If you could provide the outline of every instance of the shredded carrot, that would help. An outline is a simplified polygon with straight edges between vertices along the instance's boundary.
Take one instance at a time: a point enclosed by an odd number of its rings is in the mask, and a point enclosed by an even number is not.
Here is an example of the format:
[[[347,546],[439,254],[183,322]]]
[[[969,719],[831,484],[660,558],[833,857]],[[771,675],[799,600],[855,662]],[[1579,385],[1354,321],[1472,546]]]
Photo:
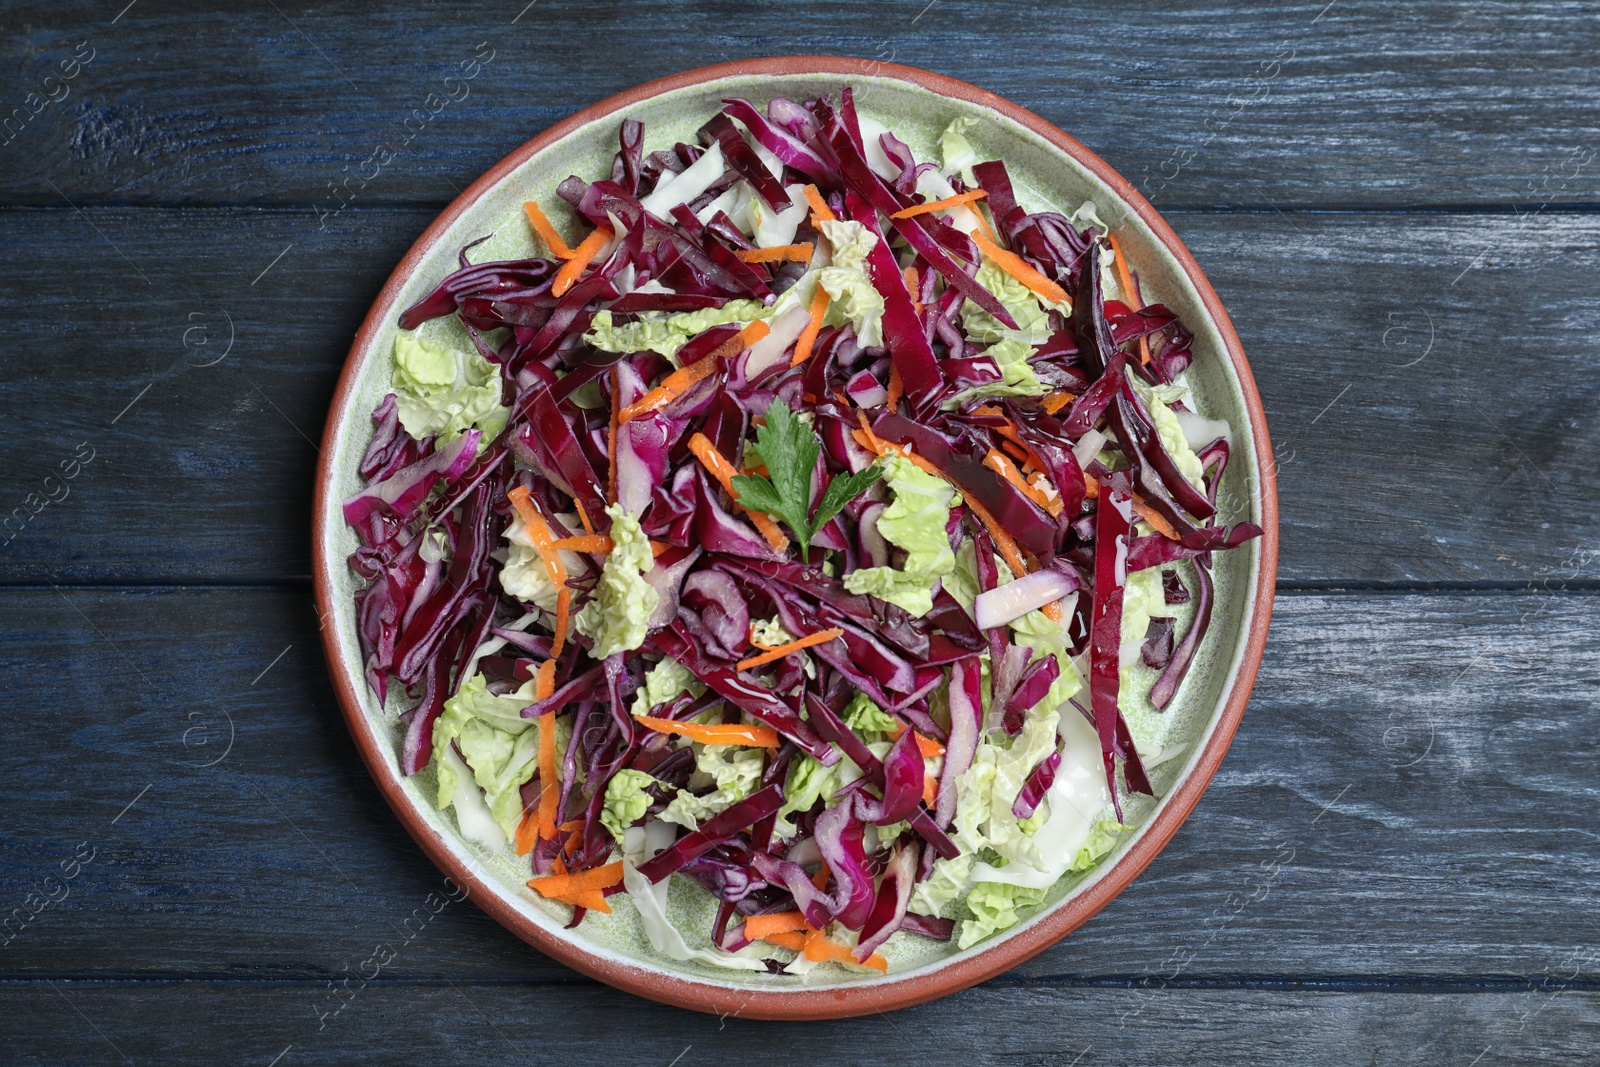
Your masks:
[[[869,443],[863,445],[875,455],[882,456],[888,447],[873,431],[867,419],[865,411],[857,409],[856,416],[862,432]]]
[[[812,242],[802,243],[735,251],[735,256],[741,261],[747,263],[787,262],[810,263],[816,247]]]
[[[936,211],[944,210],[967,204],[986,197],[986,192],[981,189],[975,189],[946,198],[909,207],[891,215],[890,219],[902,219]]]
[[[550,894],[546,898],[554,901],[567,904],[575,908],[598,911],[605,914],[610,914],[611,910],[602,891],[598,890],[588,890],[571,894]]]
[[[973,211],[978,220],[979,226],[992,243],[999,244],[999,239],[995,229],[983,211],[975,207]]]
[[[938,780],[934,775],[925,772],[922,802],[930,809],[934,808],[937,802]]]
[[[652,540],[649,543],[652,553],[652,557],[658,557],[672,547],[669,543]]]
[[[993,261],[1003,270],[1022,283],[1032,291],[1052,303],[1060,303],[1069,301],[1068,294],[1055,282],[1046,277],[1016,254],[1002,248],[981,233],[975,232],[971,235],[982,253]]]
[[[1133,511],[1142,519],[1147,522],[1159,533],[1167,539],[1178,540],[1182,537],[1168,520],[1143,501],[1135,497],[1132,503]]]
[[[886,405],[891,413],[896,413],[898,405],[903,395],[903,381],[897,366],[891,363],[890,378],[887,389]]]
[[[813,224],[819,221],[834,221],[836,217],[820,192],[814,184],[809,184],[803,189],[803,194],[812,207],[812,218]]]
[[[538,838],[538,808],[536,804],[525,811],[517,829],[514,840],[514,848],[517,855],[527,855],[532,849]]]
[[[582,830],[575,830],[570,832],[568,837],[562,849],[563,854],[570,856],[574,854],[582,842],[584,835]]]
[[[797,910],[789,912],[750,916],[745,919],[743,936],[752,940],[766,939],[770,934],[779,934],[793,932],[804,932],[810,929],[802,912]]]
[[[571,536],[553,541],[551,547],[555,549],[594,554],[605,554],[611,552],[614,546],[612,538],[606,535],[590,534],[591,535]]]
[[[809,358],[822,325],[830,299],[829,294],[819,285],[816,290],[809,307],[810,320],[797,340],[795,350],[791,360],[791,367],[800,365]]]
[[[705,724],[643,716],[639,716],[634,721],[656,732],[680,735],[704,744],[731,745],[777,749],[780,743],[777,733],[772,727],[756,724]]]
[[[571,258],[566,261],[557,273],[552,283],[551,292],[553,296],[559,297],[565,294],[578,279],[584,270],[612,237],[612,231],[604,227],[597,227],[573,250]]]
[[[711,352],[694,363],[673,372],[641,399],[621,409],[618,414],[619,426],[668,404],[717,371],[723,358],[735,355],[768,335],[771,328],[767,321],[757,320],[749,323],[735,335]]]
[[[924,307],[919,298],[921,289],[919,276],[915,267],[907,266],[902,273],[905,283],[912,300],[914,310],[920,315]]]
[[[1020,577],[1029,572],[1018,545],[1008,532],[1001,527],[990,512],[982,505],[968,496],[964,496],[967,505],[988,530],[995,544],[996,550],[1011,568],[1014,577]]]
[[[870,429],[852,431],[853,438],[864,448],[881,457],[893,454],[900,456],[927,473],[944,478],[944,473],[923,457],[916,454],[901,446],[886,442],[872,434]]]
[[[530,880],[527,884],[544,896],[569,895],[594,890],[603,890],[623,882],[623,863],[618,861],[580,872],[544,876]]]
[[[751,669],[782,658],[792,653],[821,644],[841,636],[844,631],[839,628],[830,628],[800,638],[794,641],[773,648],[756,656],[739,661],[736,665],[737,670]]]
[[[1063,509],[1063,504],[1059,496],[1052,497],[1026,480],[1009,457],[997,450],[991,448],[983,460],[983,465],[999,474],[1014,486],[1034,503],[1053,517],[1059,517]]]
[[[738,472],[726,458],[722,456],[713,443],[701,433],[697,433],[690,438],[689,447],[710,473],[737,502],[738,495],[733,488],[732,479]],[[788,540],[776,523],[767,514],[740,506],[742,510],[775,550],[782,552],[788,548]]]
[[[1114,234],[1107,234],[1114,255],[1114,259],[1124,303],[1133,311],[1142,310],[1142,302],[1135,287],[1131,274],[1123,254],[1119,240]],[[1140,353],[1140,361],[1142,365],[1148,364],[1150,359],[1148,340],[1145,336],[1139,339]]]
[[[751,940],[763,940],[793,951],[803,951],[806,938],[805,933],[795,932],[773,932]]]
[[[945,746],[937,741],[919,733],[915,733],[915,740],[922,755],[929,759],[942,757],[945,752]]]
[[[508,493],[508,497],[545,565],[549,578],[558,591],[556,617],[551,654],[552,660],[558,657],[563,649],[567,631],[571,593],[567,585],[568,576],[563,562],[554,546],[555,539],[545,519],[533,505],[529,491],[525,486],[517,486]]]
[[[1099,494],[1099,486],[1097,481],[1089,474],[1085,472],[1084,476],[1085,490],[1085,494],[1088,499],[1096,499]]]
[[[554,257],[565,260],[570,260],[574,253],[544,213],[536,201],[531,200],[524,203],[525,213],[532,228],[545,242]]]
[[[887,961],[881,954],[874,952],[865,962],[856,959],[852,948],[832,941],[819,931],[814,931],[806,937],[803,954],[806,959],[814,961],[831,961],[863,967],[885,973],[887,972]]]
[[[579,519],[587,534],[591,535],[595,534],[595,530],[581,501],[575,498],[573,501]]]
[[[584,819],[574,819],[567,822],[563,823],[557,827],[558,832],[567,833],[583,829],[586,824]]]
[[[1009,438],[1002,439],[1002,450],[1024,465],[1025,470],[1033,466],[1032,458],[1026,449]]]
[[[1073,401],[1077,399],[1077,395],[1067,391],[1062,390],[1051,393],[1040,401],[1041,405],[1047,413],[1054,415]]]
[[[812,882],[817,889],[825,891],[830,877],[830,868],[824,860],[819,867],[818,871],[812,876]]]

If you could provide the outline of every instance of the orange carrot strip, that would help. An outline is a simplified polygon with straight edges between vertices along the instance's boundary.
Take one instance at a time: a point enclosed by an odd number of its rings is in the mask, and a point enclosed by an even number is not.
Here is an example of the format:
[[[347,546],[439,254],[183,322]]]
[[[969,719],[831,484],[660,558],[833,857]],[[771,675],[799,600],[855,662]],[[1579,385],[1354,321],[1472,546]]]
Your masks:
[[[869,443],[864,446],[870,451],[879,456],[884,455],[888,446],[878,437],[872,429],[863,410],[857,408],[856,417],[861,429],[860,431],[866,438]]]
[[[923,310],[923,305],[920,299],[920,280],[915,267],[909,266],[904,268],[903,275],[907,289],[911,296],[915,311],[920,315]]]
[[[718,370],[722,358],[735,355],[768,335],[771,328],[767,322],[759,320],[749,323],[730,339],[696,362],[672,372],[660,384],[639,400],[621,409],[618,414],[619,425],[666,405]]]
[[[750,916],[745,919],[744,932],[743,936],[751,940],[765,939],[771,934],[779,934],[793,932],[803,932],[810,929],[802,912],[796,910],[789,912]]]
[[[791,367],[800,365],[809,358],[822,325],[830,299],[829,294],[819,285],[816,290],[809,307],[810,320],[797,340],[795,350],[791,360]]]
[[[546,567],[548,576],[558,590],[557,607],[551,658],[559,657],[564,646],[567,628],[571,593],[567,586],[568,575],[558,552],[554,547],[555,538],[544,518],[534,506],[528,488],[518,485],[508,493],[508,497]]]
[[[814,961],[833,961],[871,969],[883,973],[887,973],[887,961],[881,954],[875,952],[865,961],[858,961],[850,947],[832,941],[819,931],[815,931],[807,936],[803,951],[804,958]]]
[[[802,951],[805,944],[806,934],[798,932],[774,932],[751,940],[763,940],[793,951]]]
[[[757,724],[704,724],[644,716],[639,716],[635,721],[656,732],[680,735],[704,744],[717,744],[776,749],[781,745],[776,731],[770,727]]]
[[[835,221],[836,218],[822,195],[814,184],[809,184],[803,189],[803,194],[812,207],[813,224],[817,221]]]
[[[1135,497],[1132,503],[1132,509],[1140,518],[1147,522],[1161,535],[1172,540],[1179,540],[1181,536],[1165,517],[1161,515],[1143,501]]]
[[[564,295],[578,279],[584,270],[612,237],[612,231],[604,227],[596,227],[580,244],[556,274],[551,287],[551,295],[558,297]]]
[[[544,213],[536,201],[531,200],[524,203],[525,213],[532,228],[545,242],[554,257],[565,260],[570,260],[574,253]]]
[[[612,538],[606,535],[590,534],[592,535],[571,536],[553,541],[551,547],[555,549],[595,554],[609,553],[615,547]]]
[[[967,505],[988,530],[995,543],[996,550],[1011,568],[1014,578],[1030,573],[1018,546],[1008,532],[1001,527],[987,509],[969,496],[964,498]]]
[[[527,855],[532,849],[538,838],[538,807],[536,805],[526,810],[518,826],[514,839],[514,849],[517,855]]]
[[[1133,311],[1141,310],[1142,304],[1123,254],[1119,240],[1114,234],[1107,234],[1113,252],[1115,264],[1123,296],[1123,302]],[[1141,364],[1148,364],[1150,359],[1148,340],[1145,336],[1139,339]]]
[[[1003,270],[1022,283],[1032,291],[1053,304],[1068,301],[1068,294],[1055,282],[1046,277],[1016,254],[1002,248],[980,232],[975,231],[971,236],[983,254],[992,260]]]
[[[548,712],[539,717],[539,757],[540,789],[538,808],[539,839],[549,839],[556,835],[556,810],[559,797],[559,784],[557,780],[555,719],[554,712]]]
[[[886,404],[891,413],[896,413],[899,402],[903,395],[903,381],[897,366],[891,364],[890,377],[887,389]]]
[[[760,654],[740,661],[736,665],[736,669],[741,670],[750,669],[782,658],[794,652],[815,646],[841,636],[844,631],[840,628],[829,628],[776,647]]]
[[[1078,395],[1062,390],[1049,394],[1040,401],[1042,407],[1050,414],[1054,415],[1073,401],[1077,399]]]
[[[567,822],[563,823],[557,827],[558,832],[567,833],[582,829],[586,825],[584,819],[574,819]]]
[[[945,746],[937,741],[916,732],[915,739],[923,758],[939,758],[945,754]]]
[[[1093,499],[1098,498],[1099,492],[1099,486],[1097,481],[1089,474],[1085,472],[1084,477],[1086,498]]]
[[[574,498],[573,502],[579,519],[587,534],[591,535],[595,535],[595,530],[581,501]]]
[[[710,473],[737,502],[738,496],[732,485],[732,479],[738,472],[703,434],[698,432],[690,439],[689,447]],[[788,548],[788,540],[773,520],[764,513],[740,506],[742,511],[749,517],[757,529],[767,539],[774,549],[781,552]]]
[[[934,775],[925,772],[922,801],[929,809],[933,809],[937,802],[938,780]]]
[[[856,430],[852,432],[853,438],[864,448],[881,457],[893,454],[900,456],[927,473],[944,478],[944,473],[926,459],[900,446],[885,442],[873,435],[870,430]]]
[[[936,211],[957,207],[986,197],[986,191],[978,188],[946,198],[906,208],[891,215],[890,219],[902,219]]]
[[[812,242],[802,243],[735,251],[736,258],[746,263],[763,263],[781,261],[803,263],[810,263],[816,247]]]
[[[1037,505],[1053,517],[1059,517],[1064,506],[1059,496],[1053,498],[1026,480],[1008,456],[998,450],[990,449],[983,461],[983,465],[999,474]]]
[[[812,881],[816,888],[825,891],[830,877],[830,870],[825,860],[820,865],[818,870],[812,877]]]
[[[549,875],[532,879],[526,884],[544,896],[569,895],[594,890],[603,890],[621,883],[623,879],[623,865],[620,860],[606,865],[575,873]]]

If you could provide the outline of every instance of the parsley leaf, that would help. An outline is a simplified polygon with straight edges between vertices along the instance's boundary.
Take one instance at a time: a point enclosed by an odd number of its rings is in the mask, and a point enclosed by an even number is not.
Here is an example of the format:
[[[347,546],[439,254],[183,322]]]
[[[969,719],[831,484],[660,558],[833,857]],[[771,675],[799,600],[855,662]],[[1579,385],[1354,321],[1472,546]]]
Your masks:
[[[741,505],[776,516],[788,526],[800,544],[803,558],[809,561],[809,547],[814,534],[882,475],[876,464],[861,471],[829,480],[813,519],[812,510],[811,477],[821,453],[821,443],[814,430],[796,416],[782,399],[774,399],[766,411],[765,424],[758,426],[755,447],[767,469],[767,476],[735,475],[731,482]]]

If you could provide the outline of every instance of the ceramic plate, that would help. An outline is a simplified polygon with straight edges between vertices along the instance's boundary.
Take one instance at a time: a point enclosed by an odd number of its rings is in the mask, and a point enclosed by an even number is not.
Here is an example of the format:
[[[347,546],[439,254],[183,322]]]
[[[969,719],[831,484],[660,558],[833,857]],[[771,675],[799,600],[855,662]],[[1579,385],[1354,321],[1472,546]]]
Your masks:
[[[1182,242],[1132,186],[1081,144],[1033,114],[993,94],[942,76],[896,65],[832,57],[786,57],[721,64],[649,83],[590,107],[523,144],[472,185],[424,232],[385,284],[354,342],[329,415],[318,473],[314,519],[315,585],[332,679],[355,740],[383,794],[424,851],[489,914],[534,946],[590,976],[652,999],[709,1012],[769,1018],[829,1018],[883,1011],[952,993],[1015,966],[1075,929],[1124,888],[1156,855],[1192,809],[1221,761],[1245,707],[1263,650],[1276,572],[1277,521],[1274,485],[1261,460],[1271,454],[1260,401],[1236,334],[1219,300]],[[937,158],[937,136],[952,119],[970,115],[979,125],[968,135],[980,157],[1005,160],[1024,208],[1072,211],[1089,200],[1119,237],[1148,297],[1174,308],[1195,337],[1189,380],[1202,414],[1231,422],[1234,448],[1222,489],[1227,522],[1255,521],[1266,535],[1215,558],[1217,609],[1195,665],[1170,709],[1131,708],[1128,716],[1146,716],[1168,758],[1150,774],[1160,800],[1131,807],[1142,827],[1088,875],[1058,884],[1042,906],[1017,926],[967,950],[903,934],[886,944],[890,973],[864,976],[830,964],[803,978],[725,970],[670,960],[652,950],[625,895],[613,897],[614,915],[591,914],[575,931],[563,930],[569,911],[527,890],[527,859],[490,853],[459,835],[453,814],[436,809],[432,768],[410,779],[400,776],[398,707],[381,707],[363,680],[354,609],[357,582],[345,563],[357,542],[340,515],[340,502],[359,488],[356,468],[371,433],[370,413],[389,389],[395,318],[454,269],[461,246],[493,233],[472,255],[478,261],[536,254],[520,212],[525,199],[561,206],[554,187],[570,173],[589,178],[608,174],[622,118],[644,121],[647,151],[689,140],[725,97],[803,99],[852,86],[858,111],[890,127],[920,159]],[[710,895],[675,878],[670,911],[691,944],[707,943],[712,912]]]

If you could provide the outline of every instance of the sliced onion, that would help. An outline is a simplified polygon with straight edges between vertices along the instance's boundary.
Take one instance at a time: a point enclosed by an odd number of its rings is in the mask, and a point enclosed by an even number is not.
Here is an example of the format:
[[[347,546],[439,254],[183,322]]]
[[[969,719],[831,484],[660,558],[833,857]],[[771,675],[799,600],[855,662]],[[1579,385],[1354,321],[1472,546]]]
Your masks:
[[[977,595],[974,606],[975,621],[980,629],[990,629],[1006,625],[1032,611],[1054,602],[1075,591],[1076,585],[1070,578],[1058,571],[1046,568]]]

